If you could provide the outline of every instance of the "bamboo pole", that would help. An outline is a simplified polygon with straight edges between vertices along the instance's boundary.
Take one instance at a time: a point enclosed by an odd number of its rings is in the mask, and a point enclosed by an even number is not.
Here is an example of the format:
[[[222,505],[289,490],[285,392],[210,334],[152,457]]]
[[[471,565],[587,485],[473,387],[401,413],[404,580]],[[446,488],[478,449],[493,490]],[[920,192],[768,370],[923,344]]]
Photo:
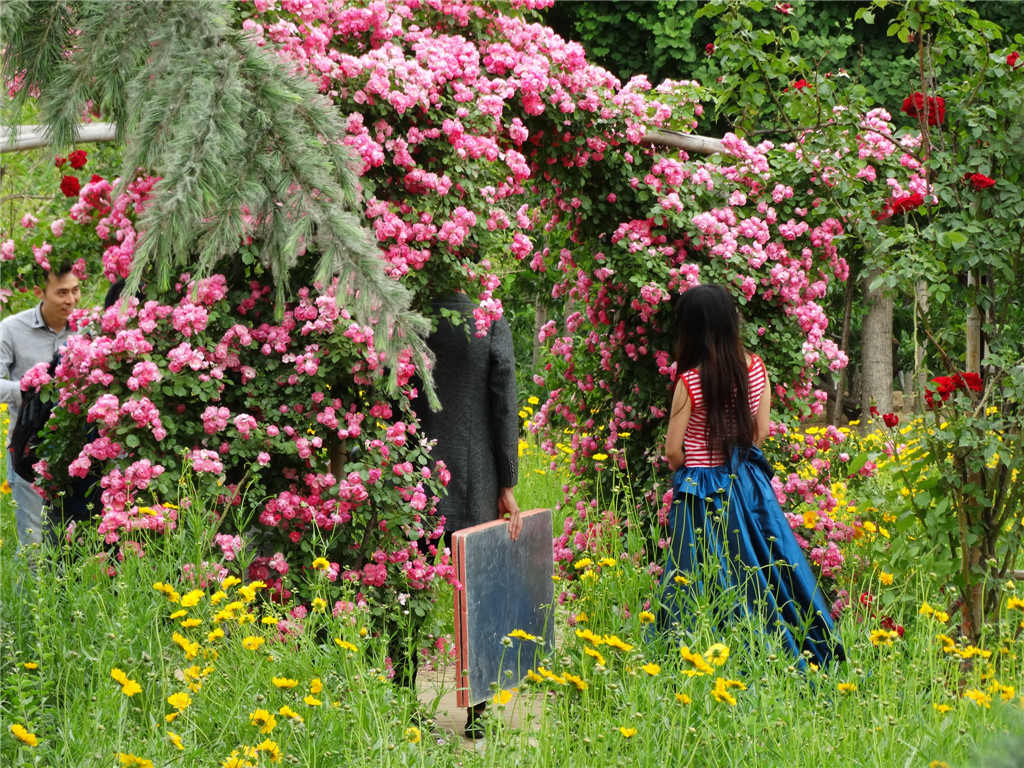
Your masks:
[[[35,125],[21,125],[13,128],[0,128],[0,153],[17,152],[49,146],[52,141],[46,130],[45,126]],[[78,130],[76,143],[91,143],[112,141],[116,139],[116,126],[112,123],[92,123],[81,125]]]
[[[678,132],[669,130],[652,129],[647,132],[641,140],[642,144],[666,146],[707,155],[726,153],[722,140],[715,138]]]

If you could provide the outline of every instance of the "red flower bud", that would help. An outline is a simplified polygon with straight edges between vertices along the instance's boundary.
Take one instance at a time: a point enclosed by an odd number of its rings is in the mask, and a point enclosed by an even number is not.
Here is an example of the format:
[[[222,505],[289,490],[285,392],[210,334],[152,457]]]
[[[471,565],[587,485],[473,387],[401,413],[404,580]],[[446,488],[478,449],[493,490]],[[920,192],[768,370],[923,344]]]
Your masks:
[[[55,157],[55,167],[59,169],[67,162],[67,158],[63,157]]]
[[[872,406],[869,408],[869,412],[872,417],[877,418],[879,415],[879,411],[877,407],[876,406]]]
[[[775,10],[785,15],[792,15],[792,7],[790,3],[777,3],[774,7]]]
[[[1008,55],[1006,61],[1007,65],[1012,69],[1016,69],[1020,65],[1018,61],[1020,57],[1018,52],[1014,51]]]
[[[705,55],[710,56],[714,53],[715,47],[713,43],[708,43],[705,47]]]
[[[887,428],[895,428],[899,423],[899,417],[894,413],[889,413],[883,414],[882,418],[884,423]]]

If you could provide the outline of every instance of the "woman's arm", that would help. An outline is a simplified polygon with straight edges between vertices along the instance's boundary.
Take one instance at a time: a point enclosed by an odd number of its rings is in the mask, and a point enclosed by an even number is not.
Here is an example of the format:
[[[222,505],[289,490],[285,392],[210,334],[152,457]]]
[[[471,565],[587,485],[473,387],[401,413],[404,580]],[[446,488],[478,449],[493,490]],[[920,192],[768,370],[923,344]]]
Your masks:
[[[770,409],[771,395],[770,382],[766,367],[765,368],[765,385],[755,413],[756,434],[754,444],[759,450],[763,445],[768,435],[770,426]]]
[[[683,440],[691,413],[692,403],[682,377],[679,377],[676,383],[670,413],[670,417],[665,446],[665,454],[670,467],[674,471],[684,464]]]

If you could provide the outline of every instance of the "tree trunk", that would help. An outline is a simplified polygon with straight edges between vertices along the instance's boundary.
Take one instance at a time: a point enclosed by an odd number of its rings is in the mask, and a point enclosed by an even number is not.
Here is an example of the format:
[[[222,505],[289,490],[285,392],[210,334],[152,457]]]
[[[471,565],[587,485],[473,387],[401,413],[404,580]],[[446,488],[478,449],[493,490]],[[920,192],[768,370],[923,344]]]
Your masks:
[[[872,290],[870,286],[879,273],[873,269],[864,278],[863,290],[864,302],[867,308],[862,330],[862,387],[861,391],[862,419],[866,419],[870,407],[875,406],[881,413],[891,412],[893,405],[893,378],[892,347],[894,302],[891,296],[885,293],[883,288]]]
[[[844,312],[842,325],[840,346],[843,351],[848,351],[850,342],[853,300],[856,289],[856,280],[847,280],[845,288]],[[847,380],[847,368],[840,369],[831,411],[828,415],[828,422],[837,426],[842,424],[844,420],[843,410]]]

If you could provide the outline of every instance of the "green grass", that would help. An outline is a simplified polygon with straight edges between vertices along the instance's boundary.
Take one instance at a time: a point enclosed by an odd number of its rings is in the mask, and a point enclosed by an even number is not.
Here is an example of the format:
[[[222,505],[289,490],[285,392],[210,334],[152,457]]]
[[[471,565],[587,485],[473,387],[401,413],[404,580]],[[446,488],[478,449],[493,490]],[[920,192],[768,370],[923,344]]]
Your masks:
[[[203,559],[188,541],[202,534],[197,522],[182,521],[193,530],[148,547],[145,555],[110,564],[89,553],[103,549],[85,532],[81,550],[41,555],[33,575],[17,557],[10,495],[0,496],[0,582],[2,649],[0,653],[0,764],[90,767],[129,764],[168,766],[270,765],[279,749],[282,765],[325,766],[709,766],[1010,766],[995,755],[1003,743],[1023,735],[1021,685],[1024,660],[1019,636],[965,662],[935,637],[952,629],[917,611],[924,601],[941,606],[943,598],[926,574],[896,575],[890,587],[906,634],[891,645],[873,645],[870,632],[878,627],[868,608],[847,611],[839,625],[851,661],[828,671],[797,672],[791,658],[761,647],[755,626],[735,624],[721,630],[711,621],[714,599],[694,609],[684,638],[649,638],[645,608],[654,595],[655,578],[640,553],[647,532],[632,524],[623,540],[609,533],[586,565],[555,584],[577,596],[557,609],[559,646],[520,690],[536,707],[516,730],[491,717],[485,748],[468,751],[460,740],[408,730],[412,697],[385,680],[384,640],[362,630],[371,624],[365,614],[310,614],[302,631],[280,636],[275,619],[286,618],[286,607],[244,598],[243,585],[233,585],[214,606],[219,581],[189,582],[184,565]],[[518,497],[523,509],[555,505],[563,481],[527,451]],[[709,674],[688,677],[678,646],[683,643],[700,655],[717,643],[729,648],[728,659]],[[115,667],[142,689],[128,697],[110,673]],[[10,729],[18,724],[37,737],[37,747],[19,741]],[[266,734],[254,723],[262,709],[277,721]],[[1003,637],[1012,638],[1018,611],[1004,615]],[[186,693],[192,701],[178,714],[168,698]],[[179,603],[151,586],[160,581],[178,591]],[[182,608],[180,599],[194,589],[195,606]],[[295,680],[295,687],[275,687],[274,678]],[[237,600],[229,618],[215,616]],[[195,627],[181,626],[186,617],[203,621]],[[582,629],[607,641],[596,645]],[[302,720],[280,713],[289,706]],[[226,636],[208,638],[217,626]]]

